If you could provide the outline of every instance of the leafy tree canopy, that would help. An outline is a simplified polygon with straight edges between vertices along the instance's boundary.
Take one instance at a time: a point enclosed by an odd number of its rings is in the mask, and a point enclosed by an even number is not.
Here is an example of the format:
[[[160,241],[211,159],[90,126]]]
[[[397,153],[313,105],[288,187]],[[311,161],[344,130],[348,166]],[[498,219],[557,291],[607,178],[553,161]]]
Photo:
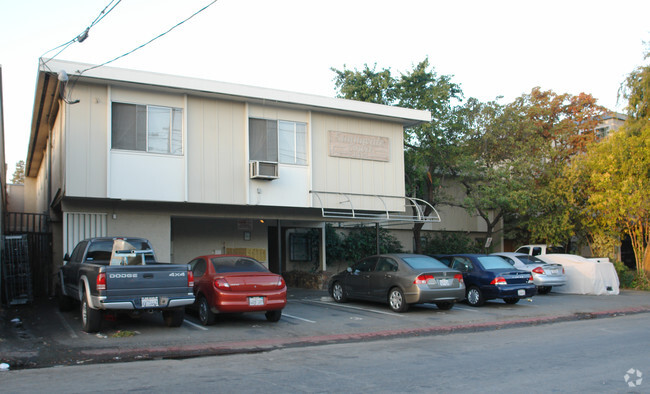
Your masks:
[[[22,159],[16,163],[15,170],[12,177],[11,182],[13,184],[24,184],[25,176],[25,163]]]

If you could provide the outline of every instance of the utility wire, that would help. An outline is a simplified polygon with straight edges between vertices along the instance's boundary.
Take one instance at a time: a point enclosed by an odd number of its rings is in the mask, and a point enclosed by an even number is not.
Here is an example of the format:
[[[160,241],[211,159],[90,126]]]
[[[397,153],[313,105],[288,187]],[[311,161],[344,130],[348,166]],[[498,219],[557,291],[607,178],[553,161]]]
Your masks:
[[[87,68],[83,70],[79,71],[77,77],[79,77],[86,72],[106,65],[131,54],[136,51],[146,46],[156,40],[162,37],[186,22],[205,10],[219,0],[214,0],[193,14],[162,33],[143,44],[125,53],[103,63]]]
[[[47,51],[39,58],[43,58],[47,54],[60,48],[63,48],[53,56],[47,61],[43,62],[43,66],[46,66],[49,61],[55,58],[62,52],[75,42],[83,42],[88,36],[89,30],[97,24],[113,10],[122,0],[111,0],[104,8],[88,27],[81,33],[72,39],[65,43]]]

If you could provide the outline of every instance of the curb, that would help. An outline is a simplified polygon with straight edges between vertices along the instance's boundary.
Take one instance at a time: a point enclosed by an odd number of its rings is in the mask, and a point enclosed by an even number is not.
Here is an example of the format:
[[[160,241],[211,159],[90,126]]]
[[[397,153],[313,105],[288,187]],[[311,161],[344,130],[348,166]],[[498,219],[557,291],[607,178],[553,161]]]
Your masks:
[[[512,320],[501,322],[491,322],[451,325],[398,330],[389,330],[366,333],[340,334],[306,337],[244,341],[218,344],[207,344],[184,346],[160,347],[149,347],[125,350],[117,348],[99,349],[87,349],[79,351],[81,355],[93,358],[86,363],[97,363],[117,361],[121,362],[128,361],[162,359],[181,359],[197,357],[254,353],[267,352],[279,349],[356,342],[370,341],[395,338],[403,338],[415,336],[430,336],[476,332],[549,324],[563,322],[623,316],[650,312],[650,306],[606,311],[578,313],[545,317]]]

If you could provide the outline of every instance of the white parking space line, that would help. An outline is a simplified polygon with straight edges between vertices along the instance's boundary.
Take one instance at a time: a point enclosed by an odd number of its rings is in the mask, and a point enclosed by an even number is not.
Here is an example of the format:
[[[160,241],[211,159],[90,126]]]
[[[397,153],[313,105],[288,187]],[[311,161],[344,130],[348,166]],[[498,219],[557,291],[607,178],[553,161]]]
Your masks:
[[[475,312],[479,312],[479,310],[474,308],[469,308],[459,307],[455,305],[453,308],[453,310],[457,309],[459,310]]]
[[[68,332],[71,338],[78,338],[78,336],[75,332],[67,322],[63,316],[59,311],[56,311],[56,313],[59,317],[64,327]]]
[[[314,321],[310,320],[294,316],[287,314],[283,312],[282,315],[282,317],[287,317],[289,318],[298,320],[311,323],[317,323]]]
[[[305,300],[303,301],[308,302],[321,304],[325,304],[325,305],[351,309],[363,311],[375,313],[388,315],[396,317],[404,317],[404,315],[396,313],[390,312],[381,311],[372,309],[357,307],[330,302],[317,301],[313,300]]]
[[[183,324],[184,323],[196,328],[203,330],[207,330],[209,329],[201,325],[196,324],[188,320],[184,320]]]

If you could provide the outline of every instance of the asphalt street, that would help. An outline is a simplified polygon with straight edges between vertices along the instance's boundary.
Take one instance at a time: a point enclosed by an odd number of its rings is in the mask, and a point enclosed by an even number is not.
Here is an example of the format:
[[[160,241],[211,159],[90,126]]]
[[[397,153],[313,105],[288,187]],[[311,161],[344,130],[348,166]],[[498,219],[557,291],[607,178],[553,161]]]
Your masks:
[[[259,352],[316,345],[363,342],[392,338],[403,338],[498,330],[506,328],[527,327],[573,321],[597,319],[611,319],[650,312],[650,293],[624,290],[618,295],[594,296],[551,293],[522,300],[517,305],[508,305],[499,300],[487,302],[483,307],[475,308],[461,302],[449,311],[440,310],[434,305],[417,305],[404,314],[393,313],[387,305],[361,302],[336,303],[323,291],[291,288],[289,292],[287,306],[280,321],[276,323],[267,322],[263,314],[247,314],[220,316],[215,325],[205,327],[199,324],[197,315],[188,312],[182,326],[178,328],[165,327],[160,314],[149,314],[137,319],[121,317],[114,321],[105,321],[99,334],[88,334],[82,331],[78,310],[59,313],[54,300],[43,300],[33,304],[4,308],[0,328],[0,362],[11,370],[67,365],[78,365],[104,362],[164,359],[180,359],[203,356]]]
[[[279,349],[271,351],[184,359],[164,359],[89,365],[62,366],[54,368],[26,369],[0,373],[0,386],[3,393],[123,393],[127,392],[184,393],[351,393],[551,393],[650,393],[648,348],[650,344],[647,328],[650,323],[650,314],[641,313],[613,318],[583,320],[472,333],[455,333],[439,336],[415,336],[349,343]]]

